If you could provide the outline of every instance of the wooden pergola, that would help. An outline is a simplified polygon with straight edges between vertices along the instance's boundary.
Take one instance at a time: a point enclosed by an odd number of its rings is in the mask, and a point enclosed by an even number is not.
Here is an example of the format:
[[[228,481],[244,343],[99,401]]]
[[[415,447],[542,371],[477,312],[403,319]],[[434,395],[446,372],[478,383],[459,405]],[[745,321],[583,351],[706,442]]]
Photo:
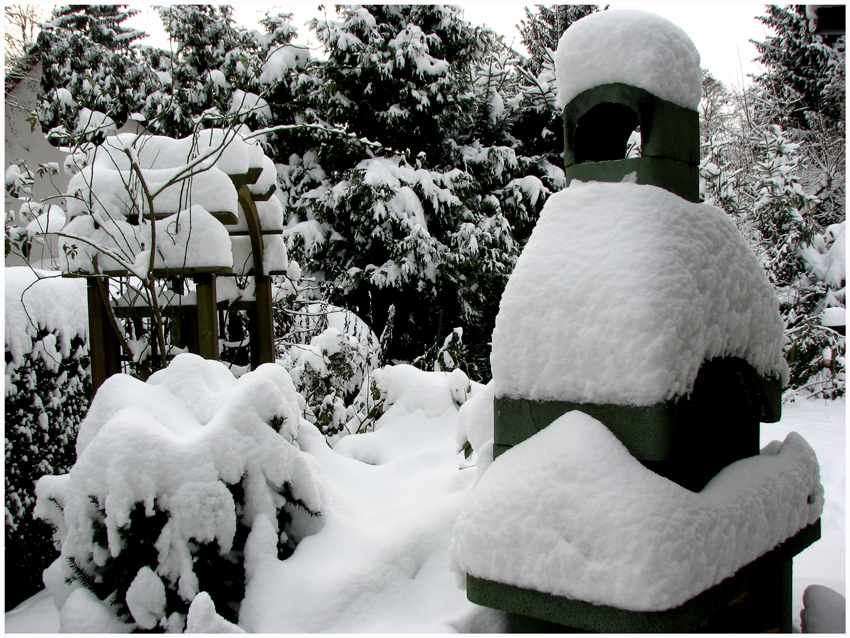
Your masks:
[[[228,230],[233,255],[248,256],[238,262],[235,258],[232,267],[208,266],[153,268],[153,276],[176,291],[176,302],[166,303],[157,309],[138,300],[128,303],[111,298],[109,292],[110,279],[133,276],[128,269],[103,270],[99,273],[87,274],[92,396],[108,377],[121,372],[128,359],[115,328],[117,320],[128,319],[139,321],[150,320],[156,311],[170,318],[171,328],[170,335],[172,344],[208,359],[220,359],[220,312],[242,310],[247,312],[251,369],[275,360],[271,275],[285,274],[287,265],[266,256],[283,251],[282,218],[273,223],[266,221],[258,208],[271,199],[276,188],[273,179],[269,187],[257,183],[263,170],[275,170],[270,161],[267,166],[251,166],[246,173],[227,174],[238,195],[238,216],[231,211],[209,211]],[[216,282],[219,277],[248,277],[248,291],[253,285],[253,294],[234,302],[218,300]],[[182,295],[184,285],[188,280],[194,284],[194,302]],[[168,214],[155,214],[156,219],[164,219]]]

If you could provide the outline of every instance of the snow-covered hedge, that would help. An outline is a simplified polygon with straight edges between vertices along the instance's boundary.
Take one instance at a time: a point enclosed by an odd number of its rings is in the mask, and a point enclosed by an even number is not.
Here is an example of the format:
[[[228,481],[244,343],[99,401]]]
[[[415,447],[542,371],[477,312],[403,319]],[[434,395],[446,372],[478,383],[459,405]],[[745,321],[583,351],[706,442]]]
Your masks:
[[[88,345],[85,283],[81,280],[59,279],[57,274],[18,267],[5,269],[5,348],[6,356],[5,401],[5,474],[6,574],[16,585],[6,589],[7,608],[33,594],[42,587],[40,574],[55,557],[48,527],[32,517],[35,500],[34,484],[42,475],[68,472],[74,461],[73,441],[89,403]]]
[[[268,554],[285,559],[304,536],[318,531],[323,489],[311,461],[294,442],[300,427],[312,427],[300,418],[297,395],[289,374],[280,365],[266,364],[238,379],[221,363],[182,353],[145,383],[127,375],[111,376],[100,388],[77,438],[77,462],[68,474],[41,478],[37,485],[36,515],[52,524],[62,554],[44,573],[44,580],[62,614],[62,631],[83,631],[91,613],[111,616],[113,630],[151,629],[184,630],[191,603],[205,591],[223,618],[235,624],[253,562]]]

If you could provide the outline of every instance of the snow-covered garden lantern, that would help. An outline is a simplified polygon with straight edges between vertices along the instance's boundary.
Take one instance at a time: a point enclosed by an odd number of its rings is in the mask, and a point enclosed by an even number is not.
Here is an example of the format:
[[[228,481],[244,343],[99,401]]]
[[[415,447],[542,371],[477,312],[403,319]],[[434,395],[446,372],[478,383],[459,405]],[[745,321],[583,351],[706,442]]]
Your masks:
[[[560,105],[563,109],[566,177],[568,185],[572,180],[617,182],[628,181],[659,186],[690,201],[698,202],[699,128],[698,106],[702,79],[698,53],[688,35],[667,21],[653,14],[632,11],[629,15],[620,12],[604,18],[577,22],[559,48],[557,70]],[[598,45],[600,41],[614,45],[604,50]]]
[[[709,620],[709,628],[722,628],[728,604],[747,594],[749,620],[729,620],[732,631],[791,629],[791,557],[819,538],[823,494],[816,457],[806,442],[796,434],[759,451],[759,423],[779,420],[781,388],[789,372],[782,353],[784,334],[776,297],[754,254],[725,212],[698,201],[698,105],[701,83],[699,56],[688,36],[669,21],[639,10],[598,12],[575,23],[561,39],[556,59],[560,98],[564,104],[568,188],[550,197],[507,285],[496,321],[491,359],[495,387],[493,460],[455,526],[453,555],[466,575],[469,600],[511,612],[512,628],[521,631],[571,628],[609,632],[689,632]],[[642,158],[624,159],[628,140],[637,125],[642,135]]]
[[[61,231],[62,270],[72,276],[87,276],[91,347],[92,393],[110,376],[121,372],[124,361],[140,361],[154,353],[190,351],[209,359],[219,359],[221,331],[218,315],[237,309],[247,310],[251,367],[274,361],[271,275],[286,273],[290,266],[282,236],[282,204],[272,196],[277,183],[274,165],[257,144],[246,142],[235,129],[208,129],[183,139],[152,135],[122,134],[108,137],[103,144],[68,157],[78,170],[68,185],[68,213],[71,220]],[[139,327],[139,334],[126,333],[117,329],[122,318]],[[240,277],[242,285],[233,284]]]

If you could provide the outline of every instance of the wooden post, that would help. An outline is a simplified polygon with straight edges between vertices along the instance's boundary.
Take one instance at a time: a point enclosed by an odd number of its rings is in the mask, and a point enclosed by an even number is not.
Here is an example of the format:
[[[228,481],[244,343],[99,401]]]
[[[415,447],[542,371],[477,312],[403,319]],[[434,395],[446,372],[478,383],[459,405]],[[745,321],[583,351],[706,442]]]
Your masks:
[[[263,262],[264,245],[258,211],[248,188],[243,185],[238,191],[240,205],[246,220],[251,243],[255,296],[255,304],[249,311],[249,323],[251,335],[251,364],[254,369],[264,363],[274,362],[275,358],[271,279],[265,272]]]
[[[94,397],[98,389],[108,377],[121,372],[121,361],[120,342],[109,319],[109,316],[104,304],[109,301],[102,298],[96,277],[87,277],[87,294],[89,325],[90,359],[92,381],[91,388],[91,396]]]
[[[196,286],[197,305],[198,339],[198,354],[207,359],[219,360],[219,354],[217,304],[214,274],[205,273],[193,275]]]
[[[274,329],[272,306],[272,297],[271,278],[267,275],[255,276],[255,291],[256,305],[255,312],[257,324],[257,360],[253,367],[266,363],[271,363],[275,362]]]

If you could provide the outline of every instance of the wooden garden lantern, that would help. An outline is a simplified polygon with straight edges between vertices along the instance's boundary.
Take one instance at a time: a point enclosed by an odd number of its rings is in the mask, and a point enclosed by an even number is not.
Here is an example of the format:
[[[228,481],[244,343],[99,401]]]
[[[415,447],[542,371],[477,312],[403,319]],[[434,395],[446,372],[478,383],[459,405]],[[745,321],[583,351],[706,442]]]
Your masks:
[[[572,411],[583,412],[605,426],[646,469],[698,494],[714,476],[734,462],[760,455],[759,424],[780,419],[782,375],[788,373],[782,354],[783,329],[773,291],[746,243],[722,211],[698,204],[699,129],[697,107],[701,77],[696,51],[685,33],[662,18],[630,9],[592,14],[573,25],[561,39],[557,64],[562,65],[571,46],[589,62],[587,78],[575,66],[564,72],[579,75],[566,88],[559,68],[559,86],[564,103],[566,191],[551,196],[506,288],[493,336],[494,417],[493,472],[502,457]],[[510,612],[512,631],[682,632],[704,627],[742,631],[791,629],[791,559],[821,536],[817,519],[720,581],[673,608],[639,611],[537,590],[480,575],[492,566],[467,568],[467,590],[470,601]],[[641,135],[641,157],[626,158],[627,140],[637,128]],[[730,604],[743,596],[749,600],[746,617],[736,617]]]

